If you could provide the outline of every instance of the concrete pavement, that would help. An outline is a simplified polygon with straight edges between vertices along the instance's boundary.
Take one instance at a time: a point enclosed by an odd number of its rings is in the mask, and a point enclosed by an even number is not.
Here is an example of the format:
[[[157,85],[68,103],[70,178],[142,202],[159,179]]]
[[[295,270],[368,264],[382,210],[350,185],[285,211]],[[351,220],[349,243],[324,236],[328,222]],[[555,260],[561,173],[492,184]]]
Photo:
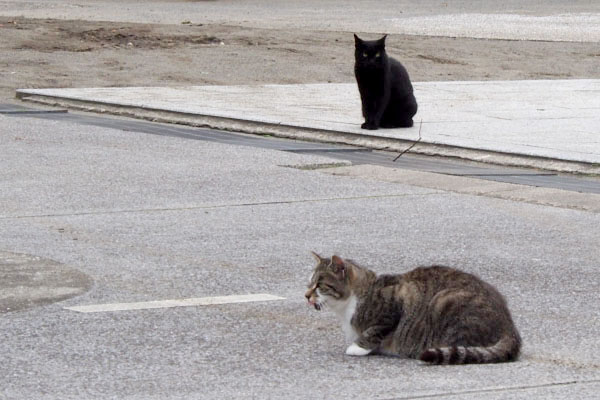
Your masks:
[[[93,283],[85,294],[55,303],[0,315],[0,398],[89,399],[342,398],[359,399],[459,398],[520,399],[593,399],[600,381],[598,341],[598,232],[600,213],[522,202],[474,191],[459,193],[447,190],[447,175],[414,173],[402,171],[403,181],[376,171],[348,176],[349,167],[316,169],[312,166],[339,165],[339,161],[320,157],[73,124],[68,122],[0,115],[0,232],[3,251],[36,256],[76,271]],[[445,263],[477,274],[498,287],[507,298],[524,342],[523,356],[518,363],[456,367],[424,367],[418,362],[378,356],[359,359],[344,356],[344,337],[333,315],[307,308],[303,295],[312,260],[309,250],[350,257],[382,273],[404,271],[420,264]],[[74,312],[65,307],[252,294],[264,293],[285,298],[279,301],[95,313]],[[455,178],[471,186],[472,178]]]
[[[353,0],[336,1],[308,0],[300,2],[289,0],[255,0],[216,2],[187,2],[157,1],[141,3],[135,0],[35,0],[27,2],[9,0],[0,2],[0,15],[36,18],[50,18],[178,24],[183,23],[224,24],[256,28],[295,29],[400,34],[521,40],[600,42],[600,6],[597,2],[586,0],[557,1],[539,0],[525,2],[518,0],[495,1],[491,0],[470,1],[460,0],[441,2],[437,0],[383,0],[375,1]]]
[[[420,82],[413,84],[419,105],[414,128],[370,131],[361,129],[360,99],[355,83],[336,84],[229,86],[51,89],[24,89],[16,92],[20,99],[99,112],[105,112],[155,120],[245,132],[341,143],[401,152],[418,141],[411,151],[416,153],[457,157],[471,160],[581,173],[600,173],[600,80],[576,80],[491,81],[485,82]]]

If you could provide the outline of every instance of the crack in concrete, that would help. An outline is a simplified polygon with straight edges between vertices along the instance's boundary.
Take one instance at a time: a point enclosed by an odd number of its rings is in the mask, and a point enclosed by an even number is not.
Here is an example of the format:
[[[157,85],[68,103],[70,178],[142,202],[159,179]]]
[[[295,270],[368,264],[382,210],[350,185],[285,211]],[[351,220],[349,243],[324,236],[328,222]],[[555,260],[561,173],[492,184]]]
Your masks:
[[[0,220],[23,219],[46,218],[94,215],[102,215],[151,212],[162,212],[227,208],[244,207],[306,203],[310,203],[370,199],[397,198],[446,194],[442,191],[429,192],[414,194],[396,194],[382,195],[356,196],[333,198],[302,199],[300,200],[287,200],[224,204],[186,207],[158,208],[135,209],[102,211],[75,212],[67,213],[45,214],[36,214],[12,216],[0,215]]]
[[[600,383],[600,379],[583,381],[577,380],[570,381],[548,383],[535,385],[526,385],[510,387],[496,387],[461,391],[449,392],[443,392],[424,395],[420,395],[405,397],[397,397],[387,398],[383,400],[399,400],[420,399],[424,399],[452,396],[461,396],[473,394],[499,393],[513,391],[536,389],[550,387],[565,386],[583,384],[589,384]]]

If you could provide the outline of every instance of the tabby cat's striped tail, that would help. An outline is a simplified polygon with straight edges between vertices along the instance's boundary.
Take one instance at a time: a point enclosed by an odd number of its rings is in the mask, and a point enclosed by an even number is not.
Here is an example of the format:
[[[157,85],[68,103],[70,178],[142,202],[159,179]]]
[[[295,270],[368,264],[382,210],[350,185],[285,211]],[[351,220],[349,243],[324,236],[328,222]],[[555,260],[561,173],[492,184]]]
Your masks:
[[[518,335],[508,335],[500,339],[496,344],[487,347],[473,346],[466,347],[460,346],[433,348],[424,351],[420,356],[420,360],[434,364],[460,364],[483,363],[495,363],[513,361],[517,359],[520,351],[521,341]]]

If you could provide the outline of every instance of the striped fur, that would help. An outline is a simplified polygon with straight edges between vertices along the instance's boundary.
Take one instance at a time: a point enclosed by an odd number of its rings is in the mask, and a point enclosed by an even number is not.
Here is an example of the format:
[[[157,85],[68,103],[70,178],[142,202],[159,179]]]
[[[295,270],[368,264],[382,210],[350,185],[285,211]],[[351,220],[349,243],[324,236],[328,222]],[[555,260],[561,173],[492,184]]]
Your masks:
[[[314,253],[318,262],[305,295],[311,305],[319,310],[323,307],[328,307],[338,314],[344,326],[352,331],[353,346],[367,350],[363,352],[347,352],[354,355],[380,353],[418,359],[433,364],[497,363],[517,360],[520,351],[521,340],[504,299],[495,288],[475,276],[452,268],[441,266],[420,267],[403,274],[377,276],[374,272],[339,257],[323,258]],[[350,298],[354,299],[350,324],[347,305]]]
[[[494,363],[514,361],[517,359],[520,347],[520,338],[512,336],[505,336],[495,344],[487,347],[477,346],[459,346],[432,348],[424,351],[420,356],[420,360],[434,364],[447,364],[451,365],[458,364],[485,363]]]

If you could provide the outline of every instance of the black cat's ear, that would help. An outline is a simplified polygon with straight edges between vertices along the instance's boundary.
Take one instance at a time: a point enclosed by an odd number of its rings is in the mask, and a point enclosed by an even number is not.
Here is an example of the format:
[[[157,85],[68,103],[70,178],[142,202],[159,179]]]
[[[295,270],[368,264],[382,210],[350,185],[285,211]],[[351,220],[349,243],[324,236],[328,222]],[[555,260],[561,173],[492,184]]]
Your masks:
[[[383,47],[385,46],[385,41],[388,35],[386,33],[382,38],[377,41],[377,44]]]
[[[334,255],[331,259],[331,265],[334,272],[343,279],[345,279],[346,273],[346,265],[343,259],[338,256]]]
[[[316,252],[312,251],[311,252],[311,253],[317,262],[319,262],[319,263],[323,261],[323,258],[319,256]]]
[[[363,43],[362,39],[361,39],[355,34],[354,33],[355,45],[359,45]]]

